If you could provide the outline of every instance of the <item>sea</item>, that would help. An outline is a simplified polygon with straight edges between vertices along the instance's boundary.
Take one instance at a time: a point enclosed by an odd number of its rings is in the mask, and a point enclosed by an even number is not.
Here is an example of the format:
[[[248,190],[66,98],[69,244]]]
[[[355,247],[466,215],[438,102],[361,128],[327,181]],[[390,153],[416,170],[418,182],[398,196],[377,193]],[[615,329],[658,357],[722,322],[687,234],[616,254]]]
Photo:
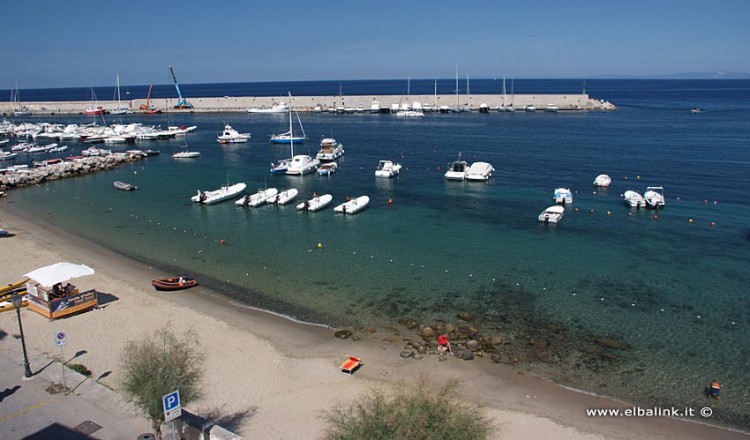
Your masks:
[[[239,113],[170,113],[159,115],[105,116],[107,123],[136,121],[152,125],[195,125],[199,128],[182,139],[146,142],[136,147],[161,150],[161,155],[108,171],[12,191],[9,201],[51,223],[162,270],[164,274],[187,273],[234,300],[313,323],[358,329],[400,327],[402,318],[433,326],[440,322],[458,324],[457,312],[469,312],[482,336],[490,336],[499,353],[494,359],[574,388],[643,405],[714,409],[709,422],[747,428],[750,424],[750,228],[750,80],[512,80],[515,93],[586,93],[617,105],[617,111],[603,112],[427,114],[424,118],[406,119],[386,114],[298,114],[308,142],[295,146],[295,154],[316,154],[321,137],[335,137],[347,151],[333,176],[270,175],[270,163],[290,152],[269,142],[269,135],[288,130],[288,116]],[[354,95],[403,94],[406,80],[183,85],[185,97],[217,96]],[[190,202],[191,195],[235,182],[246,182],[249,192],[268,187],[299,189],[299,201],[329,192],[335,199],[330,208],[314,213],[298,212],[294,205],[242,208],[229,201],[209,206]],[[489,161],[496,170],[488,183],[450,182],[443,178],[448,163],[460,157],[467,161]],[[628,189],[644,192],[648,186],[663,186],[667,204],[660,210],[630,209],[620,195]],[[553,191],[560,186],[572,189],[575,199],[558,225],[539,223],[538,214],[553,203]],[[21,90],[21,100],[87,100],[88,88]],[[359,195],[369,195],[371,205],[356,215],[333,214],[332,206]],[[247,144],[219,145],[215,138],[226,123],[253,136]],[[401,175],[390,179],[374,178],[374,167],[384,158],[403,164]],[[501,103],[502,78],[471,81],[472,93],[496,93]],[[31,116],[24,120],[69,123],[92,122],[79,115]],[[723,384],[721,403],[705,398],[704,389],[714,378]],[[411,93],[433,93],[434,80],[411,80]],[[170,154],[188,148],[203,153],[197,160],[174,160]],[[604,172],[612,177],[611,188],[595,189],[593,179]],[[135,183],[140,191],[119,192],[111,184],[116,180]],[[438,93],[454,93],[454,81],[438,80]],[[158,86],[151,97],[174,96],[173,86]],[[130,98],[145,97],[148,86],[129,87]],[[111,96],[112,88],[97,90],[98,97]],[[88,146],[68,143],[74,153]]]

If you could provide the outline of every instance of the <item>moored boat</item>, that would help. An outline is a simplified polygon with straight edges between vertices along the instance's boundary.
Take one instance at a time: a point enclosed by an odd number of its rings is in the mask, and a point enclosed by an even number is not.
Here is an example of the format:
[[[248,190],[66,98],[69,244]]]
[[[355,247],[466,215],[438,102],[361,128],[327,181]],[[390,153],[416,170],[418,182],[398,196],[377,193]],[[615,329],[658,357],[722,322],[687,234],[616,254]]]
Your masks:
[[[178,276],[152,280],[152,284],[158,291],[172,291],[181,290],[197,286],[199,284],[196,279],[183,274],[182,276]]]
[[[251,133],[240,133],[236,130],[229,124],[225,124],[223,132],[217,138],[218,143],[222,144],[237,143],[246,143],[251,136]]]
[[[375,177],[382,177],[389,178],[398,175],[402,166],[389,160],[380,160],[375,172]]]
[[[116,189],[124,191],[132,191],[140,189],[135,185],[131,183],[128,183],[120,181],[114,181],[113,184]]]
[[[257,207],[263,204],[268,202],[276,197],[279,191],[275,188],[267,188],[265,189],[260,189],[254,194],[250,195],[246,195],[241,198],[234,203],[238,206],[244,206]]]
[[[570,189],[561,187],[554,189],[553,199],[554,198],[556,204],[560,204],[562,205],[569,204],[573,204],[573,195]]]
[[[325,194],[321,196],[315,196],[311,199],[299,204],[296,206],[297,210],[313,212],[317,211],[324,208],[329,205],[332,201],[332,194]]]
[[[333,138],[325,138],[321,140],[321,147],[319,151],[316,156],[316,158],[322,161],[332,161],[337,159],[343,155],[344,153],[343,145],[339,143]]]
[[[322,164],[318,170],[318,174],[321,175],[329,175],[335,173],[337,170],[338,165],[334,162],[330,162],[328,163]]]
[[[289,110],[289,106],[284,102],[280,102],[278,103],[273,103],[271,107],[261,107],[249,108],[247,111],[250,113],[262,114],[277,113],[284,113]]]
[[[553,205],[544,210],[539,216],[538,219],[540,222],[549,223],[558,223],[563,216],[564,212],[564,207],[559,205]]]
[[[247,185],[241,182],[231,185],[223,186],[217,190],[207,191],[199,191],[196,195],[191,197],[192,202],[207,204],[212,204],[235,197],[244,191]]]
[[[362,210],[368,205],[370,200],[368,196],[364,195],[359,197],[355,198],[334,207],[334,212],[338,213],[349,214],[354,214]]]
[[[492,174],[495,170],[490,163],[484,162],[474,162],[469,168],[466,173],[466,180],[471,181],[488,181]]]
[[[611,184],[611,177],[605,174],[599,174],[595,179],[593,183],[594,186],[601,187],[609,187]]]
[[[320,160],[319,160],[308,155],[295,155],[288,164],[288,169],[284,172],[288,175],[302,175],[307,174],[316,170],[320,164]]]
[[[202,153],[195,151],[183,151],[179,152],[176,152],[172,154],[172,158],[179,159],[191,158],[195,158],[199,157]]]
[[[274,203],[280,205],[284,205],[296,198],[298,194],[298,189],[292,188],[278,193],[275,197],[269,198],[268,203]]]
[[[664,188],[660,186],[656,187],[647,187],[646,193],[645,191],[643,197],[645,201],[646,206],[650,208],[657,209],[663,207],[665,204],[665,199],[663,194]]]
[[[445,174],[445,179],[448,180],[462,181],[465,180],[467,172],[469,168],[469,164],[465,161],[461,160],[461,153],[459,153],[459,159],[448,164],[448,169]]]
[[[622,196],[625,202],[632,208],[642,208],[646,206],[645,200],[641,194],[633,190],[626,190]]]

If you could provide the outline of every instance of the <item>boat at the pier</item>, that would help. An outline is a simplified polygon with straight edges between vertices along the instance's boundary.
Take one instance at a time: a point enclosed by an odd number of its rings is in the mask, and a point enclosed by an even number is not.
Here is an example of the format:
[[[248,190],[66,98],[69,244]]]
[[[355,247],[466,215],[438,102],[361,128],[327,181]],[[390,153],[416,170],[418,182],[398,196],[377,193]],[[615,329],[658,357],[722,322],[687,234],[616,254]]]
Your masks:
[[[343,145],[339,143],[333,138],[323,138],[321,141],[321,147],[319,151],[316,156],[316,158],[322,161],[332,161],[337,159],[343,155],[344,153]]]
[[[120,181],[114,181],[113,184],[116,189],[124,191],[132,191],[140,189],[135,185],[131,183],[128,183]]]
[[[556,204],[560,204],[562,205],[569,204],[573,204],[573,195],[570,189],[561,187],[554,189],[553,199],[554,198]]]
[[[160,279],[156,279],[152,280],[152,284],[158,291],[172,291],[181,290],[197,286],[199,284],[197,280],[186,275],[178,276]]]
[[[271,107],[264,107],[266,106],[261,107],[249,108],[247,111],[250,113],[260,114],[279,113],[284,113],[289,111],[289,106],[284,102],[280,102],[278,103],[273,103]]]
[[[197,151],[179,151],[181,152],[176,152],[172,154],[172,158],[177,159],[187,159],[200,157],[201,153]]]
[[[447,180],[464,181],[468,170],[469,166],[467,162],[461,159],[461,153],[459,153],[459,159],[448,164],[448,169],[445,174],[445,179]]]
[[[234,203],[238,206],[242,206],[257,207],[265,203],[269,202],[277,196],[278,192],[277,188],[266,188],[264,189],[260,189],[254,194],[250,195],[246,195],[241,198]]]
[[[647,207],[655,209],[663,207],[665,205],[664,188],[660,186],[656,187],[647,187],[647,190],[644,192],[643,197],[645,201]]]
[[[223,186],[217,190],[207,191],[199,191],[196,195],[191,197],[192,202],[207,204],[212,204],[232,198],[240,194],[245,190],[247,185],[241,182],[230,185]]]
[[[549,105],[548,103],[544,110],[546,112],[551,112],[556,113],[554,112],[559,112],[559,107],[556,105],[550,103]]]
[[[539,215],[538,220],[545,223],[558,223],[564,215],[564,207],[559,205],[554,205],[547,208]]]
[[[321,196],[315,196],[311,199],[299,204],[296,206],[297,210],[313,212],[323,209],[331,203],[333,198],[331,194],[325,194]]]
[[[16,152],[0,152],[0,161],[6,161],[10,160],[15,159],[18,153]]]
[[[398,175],[402,166],[389,160],[380,160],[375,172],[375,177],[382,177],[389,178]]]
[[[611,184],[611,180],[610,176],[605,174],[601,174],[596,177],[593,183],[594,186],[601,187],[609,187]]]
[[[362,210],[368,205],[370,200],[368,196],[364,195],[359,197],[355,198],[334,207],[334,212],[338,213],[349,214],[354,214]]]
[[[223,132],[217,138],[218,143],[222,144],[237,143],[246,143],[251,136],[251,133],[240,133],[236,130],[229,124],[225,124]]]
[[[121,101],[120,86],[119,79],[119,75],[116,75],[116,95],[117,107],[108,111],[112,115],[116,115],[131,114],[134,112],[129,108],[123,106]]]
[[[528,104],[528,105],[524,107],[524,111],[527,112],[535,112],[536,110],[535,106],[531,104]]]
[[[271,135],[271,142],[279,144],[288,144],[295,143],[300,144],[304,142],[306,138],[305,132],[298,114],[294,113],[297,115],[297,120],[299,124],[302,135],[295,136],[293,132],[293,123],[292,116],[293,110],[292,105],[289,105],[287,110],[289,115],[289,128],[287,132],[276,134]],[[291,94],[289,94],[290,102],[292,98]]]
[[[495,170],[492,165],[486,162],[474,162],[469,168],[466,173],[466,180],[473,181],[488,181],[492,174]]]
[[[625,202],[632,208],[645,208],[646,204],[645,200],[641,194],[636,191],[632,190],[626,190],[622,196]]]
[[[335,173],[337,170],[337,166],[336,162],[330,162],[328,163],[322,164],[318,170],[318,174],[321,175],[329,175]]]

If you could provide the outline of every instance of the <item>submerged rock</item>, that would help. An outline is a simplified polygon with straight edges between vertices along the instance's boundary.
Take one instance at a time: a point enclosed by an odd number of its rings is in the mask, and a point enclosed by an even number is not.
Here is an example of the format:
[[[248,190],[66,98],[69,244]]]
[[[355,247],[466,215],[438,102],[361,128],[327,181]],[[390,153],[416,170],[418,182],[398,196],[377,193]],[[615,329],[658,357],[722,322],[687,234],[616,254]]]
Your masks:
[[[468,312],[464,311],[461,311],[457,313],[456,317],[464,321],[471,322],[475,320],[474,316],[472,315]]]
[[[350,330],[339,330],[334,333],[334,337],[342,339],[346,339],[352,336],[352,331]]]

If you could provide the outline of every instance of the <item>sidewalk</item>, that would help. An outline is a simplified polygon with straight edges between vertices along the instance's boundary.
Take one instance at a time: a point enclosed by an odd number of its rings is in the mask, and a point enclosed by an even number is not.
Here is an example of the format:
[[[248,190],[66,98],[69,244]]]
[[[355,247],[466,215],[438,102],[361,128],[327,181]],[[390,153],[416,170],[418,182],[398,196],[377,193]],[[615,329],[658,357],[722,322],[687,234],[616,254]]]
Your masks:
[[[62,373],[60,363],[39,352],[28,351],[29,361],[33,377],[29,380],[24,379],[23,357],[20,339],[13,336],[18,334],[18,327],[12,328],[0,328],[0,414],[0,438],[5,440],[30,439],[82,440],[92,438],[106,440],[136,440],[140,434],[152,432],[148,420],[135,412],[134,408],[109,389],[95,382],[96,377],[89,379],[69,369],[65,368],[65,379],[69,392],[67,396],[62,393],[51,394],[44,390],[53,383],[62,384]],[[65,353],[66,359],[70,360],[76,353]]]

